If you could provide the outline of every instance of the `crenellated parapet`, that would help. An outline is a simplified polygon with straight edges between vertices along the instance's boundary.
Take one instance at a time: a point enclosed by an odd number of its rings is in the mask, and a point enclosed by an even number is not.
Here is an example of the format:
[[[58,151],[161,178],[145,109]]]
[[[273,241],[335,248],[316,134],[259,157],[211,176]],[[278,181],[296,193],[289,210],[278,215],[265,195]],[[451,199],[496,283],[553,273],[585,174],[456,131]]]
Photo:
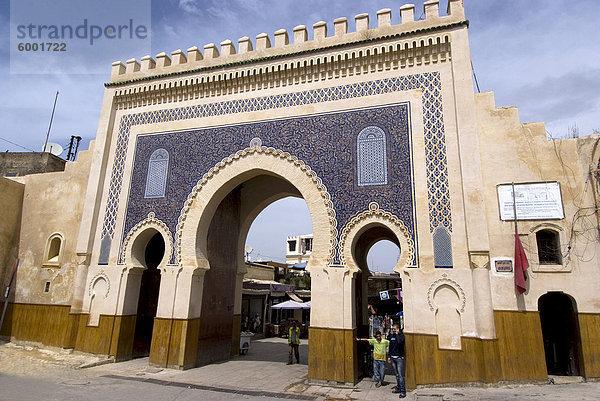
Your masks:
[[[415,8],[412,3],[400,7],[401,24],[392,25],[392,9],[380,9],[376,15],[376,27],[371,27],[369,13],[355,15],[355,32],[348,32],[348,18],[338,18],[333,21],[333,32],[328,32],[327,22],[320,21],[313,24],[313,39],[309,40],[308,28],[303,25],[295,26],[291,35],[284,29],[277,30],[271,39],[266,33],[257,34],[254,44],[248,36],[238,39],[237,48],[231,40],[226,40],[217,45],[213,43],[206,44],[203,48],[193,47],[184,52],[177,49],[170,54],[160,53],[154,58],[145,55],[139,62],[134,59],[113,63],[111,81],[105,85],[117,87],[116,95],[118,108],[140,107],[153,101],[161,103],[229,94],[304,83],[393,69],[444,62],[450,59],[450,29],[466,24],[462,0],[449,0],[447,14],[440,17],[438,0],[431,0],[424,3],[424,19],[415,20]]]

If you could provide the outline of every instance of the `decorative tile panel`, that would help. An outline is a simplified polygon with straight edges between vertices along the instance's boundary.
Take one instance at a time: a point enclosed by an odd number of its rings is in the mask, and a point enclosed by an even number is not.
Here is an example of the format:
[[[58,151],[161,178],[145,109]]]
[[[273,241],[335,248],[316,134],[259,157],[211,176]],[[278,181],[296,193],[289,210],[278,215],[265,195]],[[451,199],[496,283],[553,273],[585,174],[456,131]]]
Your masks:
[[[152,209],[159,215],[161,209],[174,211],[173,216],[160,216],[174,233],[176,211],[182,207],[174,191],[184,188],[191,190],[190,184],[221,159],[245,147],[252,138],[260,137],[266,145],[282,149],[306,161],[312,166],[321,166],[321,170],[314,169],[332,191],[332,200],[335,205],[342,226],[350,216],[360,211],[359,207],[353,210],[353,199],[360,199],[360,206],[373,200],[402,218],[414,235],[408,118],[407,105],[382,108],[267,122],[157,135],[140,136],[134,164],[134,173],[124,230],[125,233]],[[143,112],[124,115],[120,122],[101,237],[112,239],[114,235],[130,129],[134,125],[274,109],[418,89],[422,90],[422,96],[430,233],[438,227],[444,227],[451,233],[452,227],[441,92],[441,79],[438,71],[277,95],[204,104],[179,108]],[[404,168],[390,170],[389,185],[379,188],[354,186],[353,176],[344,181],[340,173],[354,171],[352,164],[356,162],[350,151],[351,139],[339,137],[353,132],[356,126],[364,126],[375,122],[389,133],[391,158],[405,164]],[[163,146],[174,159],[165,198],[143,200],[140,187],[140,165],[148,166],[150,150]],[[181,145],[183,138],[198,142]],[[143,141],[153,141],[152,148]],[[397,200],[397,205],[386,204]],[[334,132],[339,138],[333,141]],[[201,148],[203,155],[198,157]],[[407,175],[400,175],[398,170]]]

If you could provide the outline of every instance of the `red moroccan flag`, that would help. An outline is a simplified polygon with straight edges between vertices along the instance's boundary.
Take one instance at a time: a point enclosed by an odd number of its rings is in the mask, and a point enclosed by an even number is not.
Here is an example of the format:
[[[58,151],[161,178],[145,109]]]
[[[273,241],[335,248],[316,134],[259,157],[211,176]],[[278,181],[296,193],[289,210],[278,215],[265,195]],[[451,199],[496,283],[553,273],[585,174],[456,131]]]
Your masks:
[[[516,226],[515,229],[515,244],[514,265],[514,280],[516,288],[517,294],[519,295],[523,294],[526,290],[526,276],[525,272],[528,268],[529,264],[518,234]]]

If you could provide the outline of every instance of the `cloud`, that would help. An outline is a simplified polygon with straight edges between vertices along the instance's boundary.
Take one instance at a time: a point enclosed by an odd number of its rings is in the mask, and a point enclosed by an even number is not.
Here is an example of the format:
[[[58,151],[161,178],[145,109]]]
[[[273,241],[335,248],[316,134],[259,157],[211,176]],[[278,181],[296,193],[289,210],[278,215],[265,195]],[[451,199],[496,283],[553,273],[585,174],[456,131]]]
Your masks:
[[[199,7],[198,2],[195,0],[179,0],[179,4],[178,5],[180,9],[187,13],[195,14],[197,15],[201,15],[202,11],[201,7]]]
[[[255,250],[252,255],[254,259],[260,253],[262,260],[274,259],[281,262],[285,260],[286,246],[286,240],[288,236],[308,234],[312,233],[312,222],[305,199],[289,197],[275,202],[270,205],[261,212],[253,222],[247,237],[246,243],[251,245]]]
[[[515,95],[526,101],[523,106],[527,107],[529,114],[540,115],[547,121],[558,120],[575,116],[580,113],[596,108],[600,103],[598,95],[600,91],[600,83],[598,76],[600,69],[570,73],[556,77],[548,77],[538,82],[521,87]]]

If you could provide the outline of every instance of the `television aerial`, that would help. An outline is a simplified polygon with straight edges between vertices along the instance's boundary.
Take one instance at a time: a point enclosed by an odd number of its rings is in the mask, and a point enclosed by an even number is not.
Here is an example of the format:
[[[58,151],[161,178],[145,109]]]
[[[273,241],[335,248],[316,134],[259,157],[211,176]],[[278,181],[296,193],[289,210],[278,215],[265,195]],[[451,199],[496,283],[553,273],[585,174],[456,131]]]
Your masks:
[[[56,143],[49,142],[43,147],[42,152],[48,152],[56,156],[60,156],[63,152],[63,147],[60,145]]]

